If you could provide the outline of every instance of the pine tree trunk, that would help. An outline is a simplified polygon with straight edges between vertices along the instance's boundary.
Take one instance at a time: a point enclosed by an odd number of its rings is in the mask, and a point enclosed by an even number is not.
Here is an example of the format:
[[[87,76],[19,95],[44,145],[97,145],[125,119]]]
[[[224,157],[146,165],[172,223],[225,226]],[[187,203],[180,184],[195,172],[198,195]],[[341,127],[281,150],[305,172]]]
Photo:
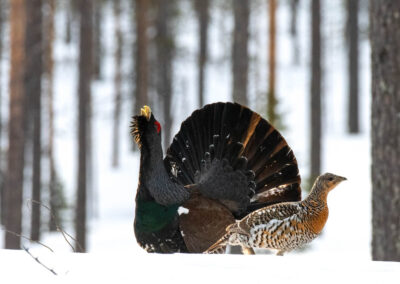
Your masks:
[[[275,91],[275,75],[276,63],[275,65],[276,59],[276,4],[277,6],[276,0],[269,0],[269,67],[269,76],[268,80],[269,84],[268,93],[268,110],[267,112],[268,118],[271,124],[275,126],[277,118],[276,115],[276,109],[277,101]]]
[[[155,38],[156,44],[156,55],[158,66],[157,70],[156,87],[158,96],[162,106],[163,114],[163,143],[164,149],[167,149],[171,141],[170,136],[171,138],[172,119],[171,108],[172,93],[173,67],[174,40],[173,35],[171,19],[175,3],[174,1],[170,1],[158,0],[156,21],[155,21],[157,33]]]
[[[99,80],[101,77],[101,62],[103,50],[102,43],[103,43],[102,38],[101,32],[102,30],[102,1],[94,1],[94,25],[93,38],[94,42],[93,47],[93,78]]]
[[[349,79],[348,88],[349,86],[348,93],[349,98],[348,109],[348,129],[349,133],[359,133],[359,113],[358,98],[359,94],[358,89],[359,82],[358,75],[358,59],[359,55],[358,44],[358,9],[359,5],[358,0],[347,0],[348,22],[349,37],[348,64]]]
[[[311,98],[310,102],[311,114],[311,128],[310,135],[311,133],[310,142],[311,140],[310,155],[311,166],[310,173],[310,181],[313,181],[316,177],[320,175],[321,167],[321,38],[320,25],[321,21],[320,0],[312,0],[311,6],[312,18],[311,23],[312,29],[311,64]]]
[[[371,59],[372,67],[372,117],[371,121],[372,149],[372,221],[373,225],[372,236],[372,256],[374,260],[393,261],[400,261],[400,224],[399,220],[400,204],[400,177],[399,173],[400,165],[400,52],[400,2],[394,0],[380,1],[372,0],[370,6],[371,29],[370,34],[372,55]]]
[[[120,129],[121,106],[122,88],[122,59],[123,37],[121,27],[121,21],[120,17],[121,11],[121,5],[120,0],[114,0],[114,8],[115,30],[116,41],[115,62],[115,71],[114,84],[115,88],[114,99],[114,119],[112,143],[113,143],[112,160],[112,167],[118,167],[119,163],[119,151]]]
[[[249,57],[248,54],[248,46],[249,30],[248,32],[250,9],[250,1],[235,0],[233,1],[234,19],[233,46],[232,51],[232,67],[233,77],[232,96],[234,101],[243,105],[248,105],[247,96],[248,74]]]
[[[148,53],[147,55],[148,45],[147,28],[148,24],[147,20],[148,6],[148,0],[135,0],[136,4],[136,17],[135,15],[136,23],[136,56],[135,60],[136,72],[136,80],[135,100],[134,114],[140,114],[140,108],[149,103],[148,94]]]
[[[22,205],[23,183],[24,159],[24,110],[24,103],[25,99],[24,88],[24,68],[25,54],[24,49],[25,27],[25,0],[12,0],[10,8],[10,35],[11,53],[10,86],[9,123],[9,139],[8,162],[8,169],[6,185],[6,218],[5,226],[6,230],[14,233],[5,233],[5,247],[9,249],[20,249],[20,238],[16,234],[21,234],[22,224]]]
[[[46,81],[44,92],[47,98],[48,104],[48,152],[50,176],[49,186],[50,202],[50,210],[52,214],[50,214],[49,227],[50,231],[56,231],[59,220],[59,194],[57,191],[57,185],[54,152],[54,113],[53,74],[54,61],[53,56],[54,28],[55,0],[45,0],[48,8],[44,18],[45,23],[44,25],[45,57],[44,70]]]
[[[66,5],[65,10],[66,16],[65,35],[65,42],[66,44],[70,44],[72,39],[72,30],[73,14],[73,1],[65,1]]]
[[[41,208],[39,203],[41,202],[41,96],[42,56],[43,52],[42,47],[42,0],[30,0],[26,2],[26,36],[25,43],[26,65],[25,88],[26,98],[29,98],[30,106],[29,106],[32,119],[32,131],[33,160],[32,199],[32,203],[31,226],[30,238],[35,241],[39,240],[41,219]]]
[[[1,111],[3,102],[2,85],[0,80],[0,224],[5,225],[5,195],[4,178],[3,159],[2,152],[3,150],[1,146],[2,137],[3,137],[2,133],[3,129],[2,113]],[[4,21],[5,12],[4,14],[5,5],[4,0],[0,0],[0,62],[2,62],[3,48]],[[0,78],[2,78],[2,68],[0,68]]]
[[[205,67],[207,59],[208,32],[209,18],[209,4],[210,6],[209,0],[196,0],[195,2],[198,19],[199,31],[199,42],[198,65],[198,98],[199,108],[203,107],[204,103],[204,89],[205,71]]]
[[[87,160],[88,130],[89,109],[91,90],[92,60],[92,46],[93,24],[92,18],[93,12],[93,4],[92,0],[87,0],[83,1],[80,1],[80,48],[79,71],[79,80],[78,93],[79,97],[78,138],[78,178],[77,201],[75,224],[76,230],[76,252],[86,252],[86,230],[87,216],[86,212],[87,208]]]
[[[292,0],[290,1],[291,13],[291,17],[290,32],[292,40],[293,46],[293,63],[298,66],[300,59],[299,44],[298,40],[297,25],[297,19],[299,3],[299,0]]]

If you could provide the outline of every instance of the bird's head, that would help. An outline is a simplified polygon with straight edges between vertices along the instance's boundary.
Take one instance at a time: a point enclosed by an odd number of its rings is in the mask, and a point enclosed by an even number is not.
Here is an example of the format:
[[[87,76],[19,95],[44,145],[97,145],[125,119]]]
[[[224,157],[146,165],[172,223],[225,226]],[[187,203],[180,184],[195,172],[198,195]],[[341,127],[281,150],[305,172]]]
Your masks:
[[[345,180],[348,180],[344,177],[339,176],[331,173],[325,173],[317,178],[316,183],[317,184],[318,184],[325,190],[329,191],[336,187],[338,184]]]
[[[131,125],[131,133],[134,137],[135,141],[140,149],[144,147],[150,147],[153,145],[161,145],[161,126],[159,122],[155,118],[149,106],[145,105],[145,106],[141,108],[141,114],[134,116]]]

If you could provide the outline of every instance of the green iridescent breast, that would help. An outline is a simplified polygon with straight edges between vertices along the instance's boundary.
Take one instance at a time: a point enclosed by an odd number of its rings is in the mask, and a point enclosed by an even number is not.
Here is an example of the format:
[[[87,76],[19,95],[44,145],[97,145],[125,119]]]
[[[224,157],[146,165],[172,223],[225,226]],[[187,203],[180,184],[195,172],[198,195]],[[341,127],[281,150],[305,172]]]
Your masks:
[[[177,212],[179,205],[164,206],[159,204],[154,201],[137,201],[136,206],[135,229],[142,232],[156,232],[162,229],[167,225],[173,221]]]

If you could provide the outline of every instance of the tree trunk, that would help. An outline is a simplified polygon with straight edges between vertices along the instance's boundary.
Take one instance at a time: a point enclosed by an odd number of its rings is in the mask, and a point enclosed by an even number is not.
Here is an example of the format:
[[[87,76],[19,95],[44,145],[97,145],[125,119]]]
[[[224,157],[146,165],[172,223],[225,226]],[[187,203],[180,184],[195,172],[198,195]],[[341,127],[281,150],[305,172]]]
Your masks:
[[[65,42],[66,44],[70,44],[72,39],[72,25],[74,16],[73,13],[73,1],[66,1],[63,3],[66,3],[65,11],[66,15],[65,34]]]
[[[321,21],[320,6],[320,0],[312,0],[311,6],[312,18],[311,23],[312,29],[311,64],[311,99],[310,103],[311,113],[311,117],[310,125],[311,123],[310,140],[311,140],[310,155],[311,166],[310,173],[310,181],[313,181],[316,177],[320,175],[321,167],[321,38],[320,25]]]
[[[348,87],[349,87],[348,92],[349,99],[348,106],[348,129],[349,133],[359,133],[359,122],[358,87],[359,83],[358,72],[358,59],[359,55],[358,44],[358,0],[347,0],[348,22],[349,39],[349,43],[348,56],[349,54],[348,63],[349,80]]]
[[[42,0],[30,0],[26,2],[26,36],[25,43],[26,65],[25,88],[26,98],[29,98],[30,106],[29,106],[32,119],[33,133],[32,131],[33,159],[33,167],[32,171],[33,175],[32,184],[32,203],[31,226],[30,238],[35,241],[39,240],[41,219],[41,208],[39,203],[41,202],[41,95],[42,57],[43,53],[42,46]]]
[[[272,125],[275,125],[277,120],[276,109],[277,101],[275,91],[275,75],[276,63],[275,65],[276,59],[276,4],[277,6],[276,0],[269,0],[269,67],[269,76],[268,80],[269,84],[268,95],[268,109],[267,114],[269,120]]]
[[[233,46],[232,51],[232,61],[233,83],[232,96],[234,101],[243,105],[248,105],[247,96],[248,74],[248,65],[249,60],[248,51],[248,43],[249,33],[248,29],[249,23],[250,5],[250,1],[235,0],[233,1],[234,19]]]
[[[199,32],[199,42],[198,65],[198,98],[199,108],[203,107],[204,103],[204,89],[205,71],[205,67],[207,59],[208,32],[209,16],[209,0],[196,0],[195,2],[196,10],[198,18]]]
[[[292,0],[290,1],[291,13],[291,17],[290,32],[292,40],[293,48],[293,63],[298,66],[300,59],[299,44],[298,40],[297,25],[297,18],[298,12],[299,0]]]
[[[166,150],[171,142],[172,115],[171,114],[171,103],[173,91],[172,92],[173,69],[174,42],[171,19],[175,3],[174,1],[170,1],[158,0],[156,22],[156,28],[157,32],[155,42],[156,40],[156,57],[158,63],[156,85],[157,93],[162,105],[164,123],[163,124],[163,142],[164,150]]]
[[[114,99],[114,119],[112,143],[113,143],[112,160],[112,167],[118,167],[119,163],[119,151],[120,129],[121,105],[122,89],[122,59],[123,37],[121,27],[121,21],[120,17],[121,11],[121,5],[120,0],[114,0],[114,8],[115,30],[116,41],[115,62],[115,71],[114,84],[115,88]]]
[[[101,63],[103,55],[102,38],[101,32],[102,30],[102,1],[94,1],[94,25],[93,38],[94,42],[93,47],[93,78],[99,80],[101,77]]]
[[[86,222],[87,216],[86,212],[87,206],[87,155],[89,107],[91,92],[92,58],[92,43],[93,23],[92,19],[93,11],[93,4],[92,0],[86,0],[84,1],[80,1],[80,48],[79,71],[79,80],[78,93],[79,97],[78,138],[78,170],[77,201],[75,225],[76,229],[76,252],[86,252]]]
[[[400,165],[400,57],[399,51],[400,47],[400,2],[392,0],[382,1],[373,0],[370,5],[371,30],[370,34],[372,55],[371,59],[372,65],[372,117],[371,121],[372,149],[372,221],[373,225],[372,238],[372,256],[374,260],[393,261],[400,261],[400,224],[399,220],[400,204],[400,177],[399,173]]]
[[[4,173],[3,166],[2,145],[1,141],[2,141],[3,122],[1,118],[2,117],[2,113],[1,111],[3,102],[2,93],[2,85],[0,81],[0,224],[4,225],[5,223],[5,200]],[[5,13],[4,14],[5,5],[4,0],[0,0],[0,59],[2,58],[3,52],[3,41]],[[2,68],[0,68],[0,78],[2,78]]]
[[[6,218],[5,226],[6,230],[14,233],[5,233],[5,247],[9,249],[20,249],[20,238],[17,234],[21,234],[22,224],[22,207],[23,180],[24,162],[24,101],[25,97],[24,90],[24,66],[25,54],[24,49],[25,27],[25,0],[13,0],[10,4],[10,42],[11,46],[10,91],[9,118],[9,139],[8,162],[8,171],[6,185]]]
[[[136,72],[136,85],[134,102],[134,114],[140,114],[140,108],[149,103],[148,96],[148,57],[147,53],[148,47],[147,26],[148,26],[147,20],[148,4],[148,0],[135,0],[136,4],[136,17],[135,15],[136,23],[136,56],[135,60]]]
[[[50,202],[49,200],[51,215],[50,213],[49,227],[50,231],[57,231],[57,225],[60,221],[59,213],[60,193],[58,192],[57,183],[54,153],[54,113],[53,74],[54,61],[53,56],[54,28],[55,0],[45,0],[48,8],[44,18],[44,35],[45,47],[44,70],[46,81],[44,90],[48,103],[48,152],[50,176],[49,186]]]

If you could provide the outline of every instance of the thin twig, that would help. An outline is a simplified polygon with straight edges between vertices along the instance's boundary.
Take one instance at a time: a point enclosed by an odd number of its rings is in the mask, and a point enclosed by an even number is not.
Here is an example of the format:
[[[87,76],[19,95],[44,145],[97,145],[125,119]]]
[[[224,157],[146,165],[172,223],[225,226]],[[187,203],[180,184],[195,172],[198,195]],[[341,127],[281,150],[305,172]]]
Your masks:
[[[61,233],[65,241],[66,241],[73,251],[73,252],[77,252],[76,251],[74,247],[68,239],[67,236],[74,241],[81,251],[82,251],[82,247],[81,246],[77,240],[60,227],[58,224],[55,216],[51,209],[47,206],[40,202],[32,199],[28,199],[27,202],[34,203],[39,205],[43,207],[49,211],[54,222],[56,227],[57,231]],[[28,209],[29,207],[29,203],[27,203]]]
[[[34,242],[46,248],[52,252],[54,253],[54,252],[50,247],[39,241],[33,240],[30,238],[25,236],[12,231],[8,230],[4,228],[1,229],[5,231],[5,232],[21,238],[28,240],[32,242]]]
[[[49,271],[54,275],[57,275],[57,273],[52,269],[48,267],[40,261],[38,257],[33,256],[31,252],[30,253],[29,249],[24,246],[21,247],[25,250],[23,251],[25,251],[37,262],[42,266]]]

